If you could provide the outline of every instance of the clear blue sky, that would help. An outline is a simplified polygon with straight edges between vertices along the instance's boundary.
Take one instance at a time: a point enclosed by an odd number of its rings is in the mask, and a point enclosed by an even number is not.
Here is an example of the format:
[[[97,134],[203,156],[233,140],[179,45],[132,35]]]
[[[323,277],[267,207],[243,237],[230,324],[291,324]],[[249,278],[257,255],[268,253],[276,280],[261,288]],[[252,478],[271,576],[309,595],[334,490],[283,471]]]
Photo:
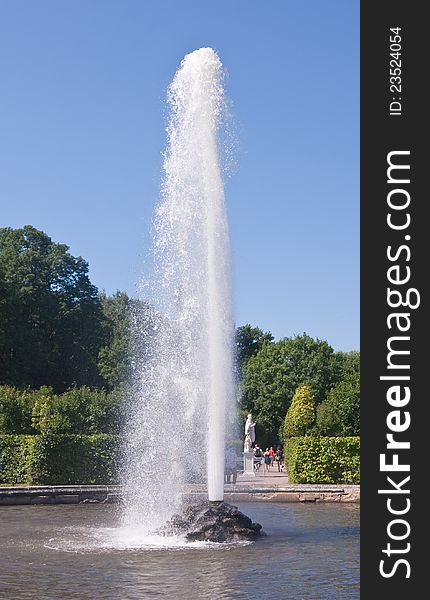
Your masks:
[[[294,0],[149,1],[141,0],[0,0],[0,226],[35,225],[88,261],[92,283],[112,294],[117,288],[133,295],[150,243],[148,232],[159,189],[166,120],[165,91],[184,54],[203,46],[214,46],[228,71],[227,89],[232,102],[238,140],[237,171],[226,185],[233,252],[236,324],[252,323],[272,332],[276,339],[304,332],[329,341],[336,350],[359,349],[359,0]]]

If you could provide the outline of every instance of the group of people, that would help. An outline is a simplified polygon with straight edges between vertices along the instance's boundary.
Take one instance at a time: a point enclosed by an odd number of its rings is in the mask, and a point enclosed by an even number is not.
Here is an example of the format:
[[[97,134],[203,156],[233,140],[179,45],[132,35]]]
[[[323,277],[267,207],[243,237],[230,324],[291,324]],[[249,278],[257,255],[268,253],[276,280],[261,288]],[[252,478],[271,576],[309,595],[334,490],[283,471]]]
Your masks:
[[[254,449],[254,469],[258,471],[263,465],[263,472],[264,474],[270,470],[276,462],[278,472],[282,472],[284,469],[284,458],[282,449],[279,445],[275,451],[272,445],[269,449],[268,447],[264,452],[256,442]]]
[[[278,446],[275,450],[273,446],[263,451],[257,442],[253,448],[254,460],[254,470],[258,472],[262,466],[264,474],[268,473],[275,465],[279,473],[284,471],[284,455],[281,446]],[[225,452],[225,483],[236,483],[237,477],[237,470],[238,456],[235,449],[231,446],[227,446]]]

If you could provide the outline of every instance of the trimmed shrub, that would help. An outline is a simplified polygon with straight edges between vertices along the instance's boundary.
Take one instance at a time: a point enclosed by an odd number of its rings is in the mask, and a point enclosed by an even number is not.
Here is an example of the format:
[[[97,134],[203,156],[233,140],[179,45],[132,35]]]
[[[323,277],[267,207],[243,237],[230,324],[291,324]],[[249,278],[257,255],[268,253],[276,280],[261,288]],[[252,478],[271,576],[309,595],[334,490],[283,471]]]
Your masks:
[[[56,485],[69,484],[106,484],[117,483],[117,476],[121,446],[121,436],[104,434],[92,435],[59,435],[51,434],[38,436],[8,435],[0,435],[0,462],[2,466],[0,473],[0,482],[14,484],[18,483]]]
[[[290,482],[295,483],[344,483],[355,484],[360,482],[360,437],[301,437],[290,438],[286,441],[284,449],[286,464]]]
[[[284,426],[284,438],[305,435],[308,433],[315,420],[315,399],[311,389],[308,385],[305,384],[298,387],[295,392],[290,406],[285,417]]]

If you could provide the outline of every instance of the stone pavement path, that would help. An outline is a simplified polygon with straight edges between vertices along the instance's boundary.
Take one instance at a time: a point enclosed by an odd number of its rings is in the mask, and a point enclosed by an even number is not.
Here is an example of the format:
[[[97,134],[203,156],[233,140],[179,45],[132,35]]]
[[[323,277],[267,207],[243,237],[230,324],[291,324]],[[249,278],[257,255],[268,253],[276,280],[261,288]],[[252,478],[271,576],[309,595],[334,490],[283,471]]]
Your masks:
[[[268,472],[264,471],[262,466],[258,471],[254,471],[255,476],[246,475],[238,473],[237,482],[235,483],[246,486],[258,486],[262,485],[273,486],[278,486],[282,487],[289,483],[287,472],[278,472],[276,464]]]

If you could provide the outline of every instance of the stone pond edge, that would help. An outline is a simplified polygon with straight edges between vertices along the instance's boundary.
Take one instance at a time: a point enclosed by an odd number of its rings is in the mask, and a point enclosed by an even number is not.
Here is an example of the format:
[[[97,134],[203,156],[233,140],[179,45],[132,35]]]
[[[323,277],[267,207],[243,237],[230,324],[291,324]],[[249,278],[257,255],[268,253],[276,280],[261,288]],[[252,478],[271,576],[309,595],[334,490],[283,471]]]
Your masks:
[[[360,503],[360,486],[356,485],[292,484],[281,486],[259,486],[225,485],[224,500],[229,503],[242,502],[262,501],[273,502],[355,503]],[[0,487],[0,506],[24,505],[59,504],[83,504],[112,503],[121,501],[122,486],[116,485],[96,485],[68,486],[59,486]],[[202,485],[190,485],[183,491],[188,500],[199,500],[207,493]]]

